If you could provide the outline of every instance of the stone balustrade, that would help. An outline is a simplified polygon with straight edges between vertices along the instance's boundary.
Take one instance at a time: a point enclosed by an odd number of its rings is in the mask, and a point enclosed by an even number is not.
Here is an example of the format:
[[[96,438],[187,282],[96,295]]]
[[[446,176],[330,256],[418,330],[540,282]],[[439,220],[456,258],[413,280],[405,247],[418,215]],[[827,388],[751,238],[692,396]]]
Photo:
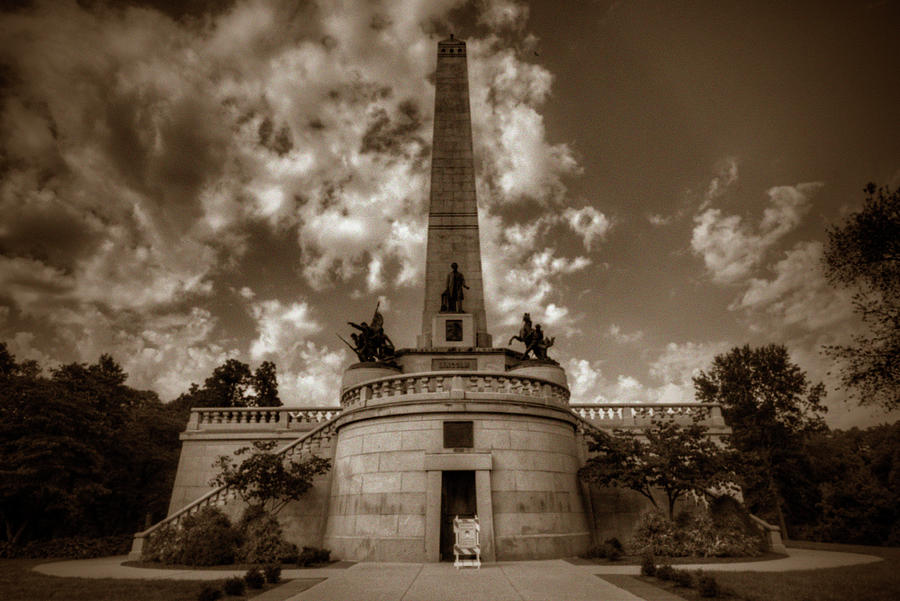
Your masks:
[[[192,408],[186,431],[260,430],[269,431],[296,430],[300,431],[313,429],[319,424],[329,421],[341,413],[341,407],[326,408],[316,407],[214,407],[210,408]]]
[[[140,559],[144,543],[149,536],[164,526],[178,527],[186,517],[195,513],[206,507],[214,507],[224,505],[238,497],[237,491],[225,486],[219,486],[187,506],[144,531],[135,534],[129,558],[135,560]],[[329,445],[335,430],[335,422],[329,419],[277,451],[276,454],[289,458],[306,454],[314,454],[318,450]],[[258,413],[269,413],[288,412],[293,410],[278,408],[261,408]],[[207,409],[193,409],[192,412],[205,412]],[[212,413],[221,409],[211,409]],[[332,413],[338,414],[339,410]]]
[[[538,377],[501,372],[440,371],[390,376],[368,381],[345,389],[341,396],[341,406],[346,409],[390,402],[435,400],[448,398],[520,401],[524,398],[542,403],[564,407],[568,405],[569,392],[566,387]]]
[[[673,418],[678,423],[686,424],[696,420],[712,429],[726,427],[719,404],[689,402],[676,404],[648,403],[621,404],[623,403],[571,404],[570,408],[576,415],[601,428],[641,428],[663,418]]]

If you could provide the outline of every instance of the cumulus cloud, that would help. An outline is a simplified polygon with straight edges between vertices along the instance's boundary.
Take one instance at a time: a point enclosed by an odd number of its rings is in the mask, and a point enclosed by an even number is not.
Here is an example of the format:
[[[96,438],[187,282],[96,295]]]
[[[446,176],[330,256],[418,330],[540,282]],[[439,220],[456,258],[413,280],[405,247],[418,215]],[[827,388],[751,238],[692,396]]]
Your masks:
[[[726,157],[719,162],[717,169],[717,174],[711,179],[703,196],[703,202],[701,203],[700,210],[707,208],[712,202],[721,197],[738,181],[739,173],[738,162],[736,157]]]
[[[628,333],[624,332],[618,324],[611,324],[606,331],[605,335],[619,343],[628,344],[640,341],[643,337],[644,333],[640,330]]]
[[[251,312],[257,323],[258,337],[250,344],[250,354],[253,359],[259,360],[274,355],[283,356],[293,352],[295,346],[300,345],[307,337],[320,331],[322,326],[313,319],[309,305],[305,302],[294,302],[286,306],[276,299],[252,303]]]
[[[537,239],[541,231],[548,227],[552,217],[545,220],[538,220],[529,224],[504,226],[498,216],[488,216],[481,221],[483,244],[483,262],[485,289],[490,311],[498,316],[491,321],[501,327],[518,325],[523,312],[530,312],[534,323],[551,324],[566,330],[570,329],[572,318],[569,309],[560,303],[559,285],[561,276],[582,271],[591,264],[590,260],[580,255],[572,258],[557,256],[556,249],[543,246]]]
[[[589,205],[577,210],[570,207],[563,212],[563,217],[568,223],[572,230],[581,236],[586,250],[590,251],[595,240],[602,240],[611,227],[611,222],[607,217],[592,206]]]
[[[771,279],[751,278],[743,294],[730,305],[729,309],[746,311],[752,316],[755,329],[780,329],[795,325],[809,332],[824,330],[851,319],[853,312],[851,292],[846,289],[833,287],[828,283],[823,270],[823,244],[817,241],[800,242],[784,253],[784,257],[771,266]]]
[[[310,294],[345,286],[373,293],[420,282],[424,251],[435,42],[462,0],[354,4],[240,0],[200,19],[176,19],[150,8],[46,1],[0,17],[0,59],[10,72],[0,107],[0,140],[8,168],[0,184],[0,295],[5,316],[0,333],[26,356],[92,361],[102,352],[112,352],[131,375],[130,383],[174,397],[228,358],[278,358],[279,377],[289,395],[335,402],[342,351],[321,344],[321,322],[312,316]],[[564,332],[578,316],[561,300],[561,279],[591,265],[585,256],[565,256],[550,243],[552,228],[570,227],[593,250],[609,229],[609,219],[592,207],[562,212],[569,203],[564,179],[581,171],[568,144],[549,142],[540,108],[550,95],[553,78],[547,68],[526,62],[491,30],[519,36],[529,15],[526,4],[506,0],[478,3],[476,18],[489,32],[467,41],[485,257],[493,307],[510,326],[525,311]],[[257,282],[260,259],[251,257],[261,232],[295,242],[292,248],[266,260],[292,266],[299,290],[262,291]],[[519,224],[499,213],[519,206],[557,207],[552,218]],[[241,326],[225,315],[227,289],[254,322]]]
[[[478,22],[495,29],[502,29],[507,28],[516,29],[520,29],[524,26],[529,14],[529,10],[527,5],[513,0],[482,0],[482,10],[478,18]]]
[[[347,354],[344,350],[333,351],[325,347],[320,347],[309,340],[298,346],[295,359],[284,367],[279,367],[278,379],[280,396],[285,406],[334,406],[340,389],[341,375],[347,360]]]
[[[727,351],[731,345],[725,341],[703,342],[695,342],[690,341],[683,343],[669,342],[655,360],[650,363],[649,370],[650,375],[664,384],[670,384],[682,388],[690,399],[693,400],[693,389],[692,378],[698,374],[700,370],[709,368],[715,356]]]
[[[568,377],[572,403],[586,403],[606,400],[599,397],[599,391],[605,382],[599,362],[591,362],[585,359],[572,358],[566,364],[566,370]]]
[[[746,223],[741,215],[727,215],[719,208],[708,208],[694,217],[695,225],[692,233],[691,246],[694,253],[702,258],[708,274],[715,283],[726,284],[738,282],[748,277],[759,264],[767,250],[797,226],[809,209],[811,196],[822,187],[822,183],[802,183],[794,186],[783,186],[773,187],[768,190],[769,204],[765,210],[758,226],[754,227]]]
[[[483,40],[472,40],[469,45],[470,86],[475,152],[482,160],[478,191],[481,199],[491,205],[528,201],[546,205],[558,204],[564,200],[566,190],[563,180],[565,176],[580,173],[581,169],[568,145],[548,143],[543,117],[538,110],[550,94],[553,77],[544,67],[520,60],[512,49],[501,46],[501,38],[490,36]]]

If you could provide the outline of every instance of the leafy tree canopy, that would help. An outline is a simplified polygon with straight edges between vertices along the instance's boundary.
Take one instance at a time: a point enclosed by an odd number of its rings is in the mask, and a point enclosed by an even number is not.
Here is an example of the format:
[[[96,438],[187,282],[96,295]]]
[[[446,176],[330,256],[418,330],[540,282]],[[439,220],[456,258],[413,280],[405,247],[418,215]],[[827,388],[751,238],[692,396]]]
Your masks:
[[[831,283],[854,289],[854,309],[868,327],[868,334],[855,335],[850,345],[826,347],[826,352],[841,364],[841,377],[844,385],[851,390],[851,395],[862,405],[880,406],[888,410],[900,408],[900,189],[878,188],[870,182],[864,190],[866,196],[862,210],[848,216],[843,224],[829,229],[825,260],[826,272]]]
[[[229,359],[223,364],[215,368],[213,372],[205,381],[203,387],[192,383],[188,392],[180,396],[175,402],[178,406],[197,407],[277,407],[283,405],[279,397],[275,363],[265,360],[253,373],[248,364],[235,359]]]
[[[617,430],[612,434],[594,432],[589,447],[592,455],[579,471],[579,478],[600,486],[628,488],[641,494],[659,509],[654,490],[662,490],[666,496],[668,514],[671,519],[676,501],[689,493],[705,495],[712,489],[723,486],[732,480],[729,467],[731,454],[728,448],[713,441],[706,427],[698,423],[682,426],[669,419],[657,422],[640,432]]]
[[[34,361],[19,363],[0,342],[0,517],[7,542],[21,542],[30,538],[76,535],[102,535],[135,531],[142,525],[145,513],[161,515],[165,511],[180,448],[178,437],[185,421],[172,419],[169,409],[151,392],[134,390],[124,385],[127,376],[112,358],[103,354],[95,365],[73,363],[55,368],[47,378]]]
[[[808,434],[826,430],[822,414],[828,409],[821,403],[825,385],[810,383],[804,371],[790,360],[789,354],[785,346],[772,344],[760,348],[736,347],[714,358],[711,368],[694,378],[695,392],[698,401],[722,404],[724,418],[733,431],[731,442],[744,459],[738,465],[746,500],[752,512],[775,516],[786,536],[787,527],[784,515],[784,496],[803,475],[807,464],[803,451],[803,444]]]
[[[258,441],[253,443],[254,447],[243,447],[234,452],[234,457],[227,455],[220,456],[214,465],[219,469],[218,475],[210,481],[210,486],[221,486],[226,485],[237,492],[248,505],[261,507],[268,515],[274,515],[290,501],[299,499],[312,485],[313,478],[317,475],[326,473],[330,468],[331,464],[330,460],[312,455],[302,460],[285,457],[272,452],[276,445],[275,441]],[[235,459],[250,452],[250,456],[240,461]]]

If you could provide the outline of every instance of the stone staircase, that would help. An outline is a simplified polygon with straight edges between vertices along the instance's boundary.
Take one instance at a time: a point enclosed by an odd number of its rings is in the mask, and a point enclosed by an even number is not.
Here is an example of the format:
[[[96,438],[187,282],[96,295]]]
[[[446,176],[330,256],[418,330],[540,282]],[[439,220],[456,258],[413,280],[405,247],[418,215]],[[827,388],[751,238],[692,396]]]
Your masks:
[[[140,560],[145,542],[155,532],[166,525],[179,526],[185,518],[196,513],[206,507],[220,507],[238,498],[237,492],[224,485],[214,489],[188,505],[145,530],[134,535],[132,547],[128,560]],[[333,418],[304,433],[296,439],[277,451],[276,454],[288,458],[300,455],[311,454],[329,444],[334,433],[334,420]]]

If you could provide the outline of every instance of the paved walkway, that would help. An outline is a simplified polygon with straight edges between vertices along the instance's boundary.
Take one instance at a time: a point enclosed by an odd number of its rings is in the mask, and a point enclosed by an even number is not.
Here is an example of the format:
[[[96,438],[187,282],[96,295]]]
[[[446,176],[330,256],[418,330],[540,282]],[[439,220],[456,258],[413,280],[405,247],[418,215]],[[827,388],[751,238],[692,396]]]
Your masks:
[[[481,570],[467,569],[457,571],[450,563],[359,563],[347,568],[288,569],[281,572],[284,579],[313,578],[325,580],[309,589],[287,597],[287,601],[338,601],[361,600],[386,601],[439,601],[444,600],[489,601],[551,601],[556,599],[571,601],[645,601],[639,597],[597,576],[605,574],[634,575],[639,574],[639,566],[597,565],[574,565],[563,560],[501,562],[484,565]],[[33,569],[45,574],[67,577],[216,580],[243,574],[243,571],[212,570],[168,570],[124,567],[125,556],[89,560],[65,561],[38,565]],[[715,571],[792,571],[836,567],[881,561],[877,556],[802,549],[788,549],[789,557],[770,561],[677,566],[681,568]]]

